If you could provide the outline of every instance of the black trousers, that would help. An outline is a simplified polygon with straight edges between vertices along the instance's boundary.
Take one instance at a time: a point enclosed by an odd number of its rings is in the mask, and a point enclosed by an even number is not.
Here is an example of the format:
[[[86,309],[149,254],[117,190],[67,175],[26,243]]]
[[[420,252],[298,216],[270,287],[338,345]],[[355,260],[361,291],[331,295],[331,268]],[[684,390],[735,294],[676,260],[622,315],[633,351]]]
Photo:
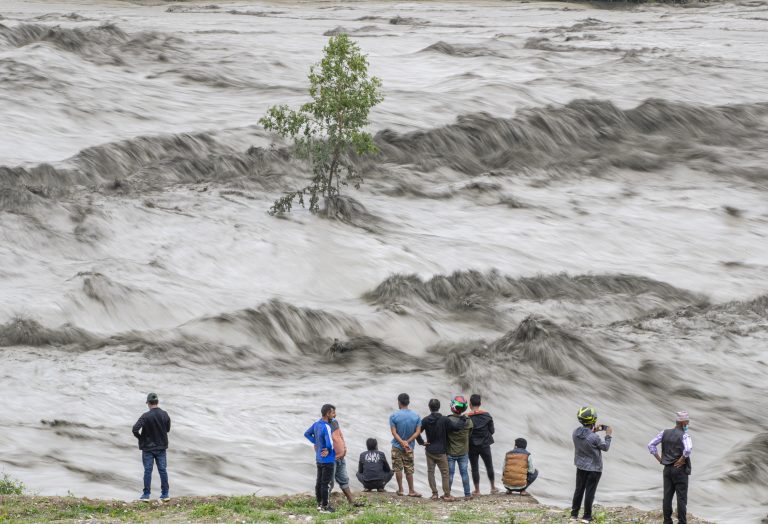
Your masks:
[[[391,470],[390,472],[384,474],[385,478],[377,480],[365,481],[362,474],[358,472],[356,475],[357,479],[360,481],[364,488],[364,489],[371,490],[385,489],[386,484],[391,480],[394,474]]]
[[[583,500],[584,502],[584,508],[583,519],[592,519],[592,508],[597,487],[602,474],[601,472],[596,472],[577,469],[576,484],[572,505],[571,517],[577,517]]]
[[[328,505],[329,492],[329,488],[334,472],[335,462],[325,463],[321,463],[317,462],[317,476],[315,490],[317,503],[324,507]]]
[[[479,458],[482,458],[489,479],[493,484],[494,480],[494,472],[490,445],[477,448],[470,447],[469,452],[469,458],[473,483],[478,486],[480,479],[479,462]]]
[[[664,524],[672,524],[672,500],[675,495],[677,499],[677,516],[679,524],[687,524],[687,496],[689,475],[686,473],[685,468],[677,468],[672,465],[665,465],[663,475],[663,508]]]

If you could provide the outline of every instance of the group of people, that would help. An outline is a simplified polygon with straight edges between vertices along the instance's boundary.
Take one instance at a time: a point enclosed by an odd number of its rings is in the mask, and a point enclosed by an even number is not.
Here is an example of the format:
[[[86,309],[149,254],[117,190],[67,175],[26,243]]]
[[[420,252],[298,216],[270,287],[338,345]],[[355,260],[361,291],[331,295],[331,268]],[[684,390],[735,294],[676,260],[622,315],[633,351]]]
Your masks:
[[[691,462],[692,442],[688,431],[690,419],[687,411],[675,412],[675,427],[660,431],[647,445],[648,450],[664,468],[663,473],[663,501],[662,505],[664,524],[673,524],[673,516],[672,504],[673,498],[677,498],[677,518],[679,524],[687,524],[687,502],[688,480],[691,473]],[[613,429],[609,426],[597,423],[597,411],[591,407],[582,407],[578,412],[577,417],[581,425],[573,431],[572,437],[575,449],[576,485],[571,508],[571,520],[579,521],[579,512],[583,503],[583,512],[581,522],[588,523],[592,521],[592,508],[597,487],[602,475],[602,452],[609,450],[613,436]],[[599,436],[599,432],[605,432],[604,438]],[[658,448],[660,443],[662,449],[660,454]]]
[[[397,483],[397,494],[413,497],[422,497],[414,488],[414,449],[417,443],[424,447],[427,466],[427,473],[432,500],[454,501],[451,490],[457,464],[461,476],[464,498],[469,499],[480,494],[480,478],[479,463],[482,458],[489,479],[491,493],[497,493],[491,450],[495,429],[492,415],[481,408],[481,395],[473,394],[468,401],[462,396],[455,396],[450,403],[450,415],[440,414],[441,403],[437,398],[428,401],[430,414],[422,419],[416,412],[410,409],[410,397],[406,392],[398,395],[398,409],[389,418],[391,435],[391,467],[385,454],[379,450],[377,438],[367,438],[365,451],[359,454],[357,476],[365,491],[384,491],[387,484],[394,477]],[[334,481],[338,484],[351,504],[356,504],[348,487],[349,479],[346,469],[346,447],[334,406],[327,404],[321,407],[321,417],[303,434],[315,447],[317,470],[315,489],[318,511],[333,512],[334,508],[329,505],[329,494]],[[527,495],[526,489],[538,476],[524,438],[517,438],[513,449],[506,454],[502,482],[507,492]],[[440,485],[436,482],[435,469],[440,472]],[[474,491],[470,484],[470,467]],[[407,494],[404,488],[404,476],[407,487]]]
[[[492,415],[481,408],[481,395],[472,394],[468,403],[463,396],[455,396],[450,403],[450,416],[440,414],[441,403],[437,398],[428,401],[430,414],[423,418],[410,409],[410,397],[406,392],[398,395],[398,409],[389,417],[392,468],[374,438],[367,438],[365,451],[359,456],[357,476],[365,491],[384,491],[387,484],[395,476],[397,483],[397,495],[405,495],[403,476],[407,484],[407,497],[422,497],[414,488],[414,448],[417,443],[425,447],[427,476],[433,500],[454,501],[451,490],[457,464],[460,473],[465,500],[480,494],[480,458],[484,463],[492,494],[497,493],[491,450],[495,428]],[[613,436],[613,427],[597,423],[597,411],[591,407],[582,407],[576,415],[581,425],[572,432],[576,481],[571,510],[571,520],[591,523],[594,499],[603,468],[602,453],[609,451]],[[687,524],[687,493],[692,443],[688,433],[689,417],[687,411],[676,412],[675,428],[660,431],[648,445],[648,450],[664,468],[663,478],[664,486],[663,508],[664,524],[672,524],[672,500],[676,496],[678,524]],[[329,505],[329,493],[334,479],[339,483],[348,500],[355,504],[349,489],[345,463],[346,445],[341,434],[334,405],[326,404],[321,409],[322,417],[305,432],[305,436],[315,447],[318,471],[315,488],[318,511],[333,512],[334,508]],[[507,492],[527,495],[527,488],[539,477],[525,438],[515,438],[515,447],[506,453],[501,482]],[[440,471],[441,485],[436,484],[435,468]],[[469,468],[472,475],[474,490],[470,492]]]
[[[398,395],[398,409],[389,417],[392,467],[374,437],[366,440],[366,450],[359,455],[356,477],[366,491],[385,491],[385,487],[395,476],[399,495],[405,495],[403,476],[408,486],[407,497],[422,497],[414,488],[414,448],[417,443],[425,448],[428,480],[433,500],[454,501],[451,490],[457,463],[462,481],[464,498],[469,499],[480,494],[480,459],[484,462],[492,494],[497,492],[491,450],[495,428],[492,415],[481,408],[481,395],[473,394],[468,401],[461,395],[450,400],[450,416],[440,414],[441,402],[437,399],[428,400],[429,415],[423,418],[410,409],[410,397],[406,392]],[[610,449],[614,430],[609,426],[597,423],[597,411],[591,407],[582,407],[576,415],[581,425],[572,432],[575,454],[576,482],[571,511],[571,521],[592,522],[592,507],[603,467],[602,454]],[[663,524],[673,524],[672,502],[676,497],[678,524],[687,524],[687,494],[691,465],[692,441],[688,432],[690,418],[686,410],[675,413],[675,427],[660,431],[647,445],[648,450],[663,467]],[[335,512],[329,502],[329,493],[337,483],[351,505],[361,506],[352,496],[346,465],[347,446],[333,405],[326,404],[321,407],[321,416],[303,435],[314,445],[317,470],[315,493],[318,511]],[[166,457],[171,422],[168,413],[160,409],[158,394],[150,393],[147,398],[148,411],[142,414],[132,428],[141,451],[144,470],[144,487],[140,500],[150,500],[153,466],[157,466],[161,482],[160,502],[171,500]],[[539,477],[525,438],[517,438],[513,449],[506,453],[501,481],[507,492],[527,495],[527,488]],[[435,469],[440,471],[442,496],[435,478]],[[471,492],[469,473],[470,467],[474,488]]]

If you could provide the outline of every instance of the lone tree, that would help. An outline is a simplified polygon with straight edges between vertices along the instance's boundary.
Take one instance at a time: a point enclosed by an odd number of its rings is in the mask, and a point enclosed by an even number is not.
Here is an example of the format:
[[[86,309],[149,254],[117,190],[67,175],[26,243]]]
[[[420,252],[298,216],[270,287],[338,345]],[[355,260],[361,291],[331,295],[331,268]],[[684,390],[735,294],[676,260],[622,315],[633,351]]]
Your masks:
[[[309,210],[314,213],[319,211],[320,196],[330,199],[340,194],[340,186],[351,184],[358,189],[362,181],[349,157],[350,153],[361,155],[377,152],[371,134],[361,131],[368,123],[369,110],[382,101],[383,97],[380,92],[381,82],[377,77],[368,77],[368,61],[357,46],[345,33],[330,38],[321,61],[310,68],[309,76],[311,101],[304,104],[297,110],[290,109],[287,105],[273,106],[259,122],[264,128],[293,139],[297,156],[307,160],[312,167],[313,175],[310,184],[303,188],[289,192],[274,202],[269,211],[271,215],[290,211],[294,200],[305,206],[304,197],[309,194]]]

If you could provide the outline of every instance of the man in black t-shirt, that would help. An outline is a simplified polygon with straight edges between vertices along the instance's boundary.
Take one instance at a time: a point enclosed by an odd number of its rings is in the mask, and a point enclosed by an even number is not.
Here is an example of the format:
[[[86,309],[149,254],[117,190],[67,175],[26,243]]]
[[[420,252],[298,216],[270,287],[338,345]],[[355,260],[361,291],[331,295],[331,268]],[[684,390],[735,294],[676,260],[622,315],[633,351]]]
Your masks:
[[[144,469],[144,488],[140,500],[149,501],[150,497],[153,466],[156,462],[161,482],[161,489],[160,502],[170,501],[167,468],[167,462],[166,451],[168,447],[168,432],[170,432],[171,423],[169,415],[163,410],[158,407],[159,400],[157,394],[151,392],[147,397],[147,405],[150,410],[142,414],[133,427],[132,432],[138,440],[138,445],[142,452],[142,458]]]
[[[495,431],[493,419],[490,413],[481,409],[481,395],[473,394],[470,398],[470,410],[468,414],[473,423],[473,430],[470,438],[469,453],[469,459],[474,487],[473,495],[480,495],[480,482],[479,459],[482,458],[491,487],[490,493],[494,494],[499,492],[495,485],[495,478],[491,450],[491,446],[494,442],[493,435]]]
[[[367,451],[360,454],[357,477],[364,487],[364,491],[370,491],[374,489],[381,492],[385,491],[385,486],[392,478],[394,474],[387,461],[386,454],[378,450],[377,445],[377,440],[374,438],[369,438],[366,442]]]
[[[466,425],[466,419],[456,419],[454,423],[449,417],[444,417],[439,411],[441,405],[439,399],[431,399],[428,404],[431,414],[422,420],[422,435],[426,435],[426,442],[421,435],[417,438],[418,443],[425,446],[428,479],[432,494],[431,499],[436,501],[439,497],[435,478],[435,466],[439,469],[441,475],[443,494],[441,498],[445,501],[454,501],[450,489],[449,468],[447,450],[447,444],[448,432],[463,429]]]

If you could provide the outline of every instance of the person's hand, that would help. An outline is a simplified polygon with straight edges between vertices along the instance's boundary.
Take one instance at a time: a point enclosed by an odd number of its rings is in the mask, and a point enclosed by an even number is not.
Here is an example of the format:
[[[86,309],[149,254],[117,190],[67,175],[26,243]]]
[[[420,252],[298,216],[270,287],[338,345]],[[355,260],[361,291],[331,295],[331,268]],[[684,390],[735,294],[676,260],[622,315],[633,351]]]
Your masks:
[[[402,444],[404,452],[410,452],[412,451],[410,446],[409,443],[405,442],[403,442]]]
[[[685,458],[684,456],[680,456],[673,464],[675,468],[680,468],[684,466],[685,466]]]
[[[654,455],[654,457],[658,462],[660,465],[662,462],[662,460],[660,456],[658,455]]]
[[[609,426],[606,426],[605,432],[606,430],[606,436],[612,436],[613,432],[613,428]]]
[[[329,455],[329,451],[327,448],[323,448],[320,454],[322,458],[323,457],[327,457]]]

